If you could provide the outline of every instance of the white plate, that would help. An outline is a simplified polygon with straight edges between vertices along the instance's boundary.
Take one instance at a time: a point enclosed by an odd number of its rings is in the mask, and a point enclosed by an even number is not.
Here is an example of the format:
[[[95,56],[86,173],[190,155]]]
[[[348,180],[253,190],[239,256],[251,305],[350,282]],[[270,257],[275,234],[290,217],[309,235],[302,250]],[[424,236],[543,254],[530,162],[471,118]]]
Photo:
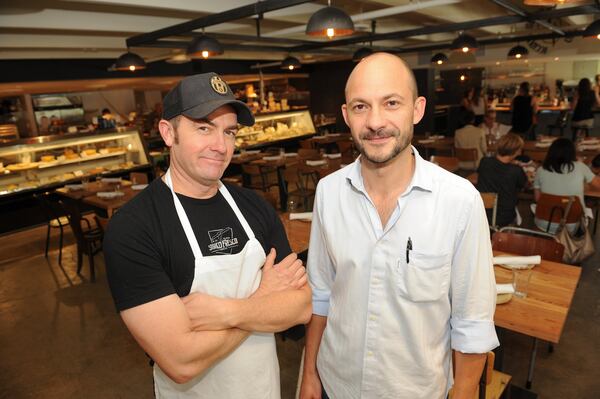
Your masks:
[[[108,192],[98,192],[97,195],[99,198],[110,199],[116,198],[119,197],[124,196],[124,193],[119,191],[112,191]]]
[[[104,177],[106,178],[101,178],[101,182],[104,183],[121,183],[122,179],[123,178],[114,178]]]
[[[84,189],[84,185],[82,184],[68,184],[63,187],[67,188],[69,191],[73,191],[80,190]]]
[[[299,155],[295,152],[290,152],[288,153],[284,153],[284,156],[287,157],[293,157]]]
[[[134,184],[136,185],[132,185],[131,188],[133,190],[141,190],[145,189],[148,185],[149,184]]]

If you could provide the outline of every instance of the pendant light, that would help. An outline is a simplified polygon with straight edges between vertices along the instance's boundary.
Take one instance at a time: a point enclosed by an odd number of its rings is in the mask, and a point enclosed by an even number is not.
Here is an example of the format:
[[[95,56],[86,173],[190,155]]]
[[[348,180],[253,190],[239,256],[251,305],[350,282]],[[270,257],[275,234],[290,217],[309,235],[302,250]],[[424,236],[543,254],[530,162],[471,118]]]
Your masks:
[[[283,60],[281,64],[281,69],[289,70],[293,70],[301,68],[302,65],[298,59],[292,56],[289,56]]]
[[[206,59],[213,56],[220,55],[224,53],[223,47],[218,40],[204,34],[204,28],[202,34],[203,35],[194,38],[188,47],[186,54],[191,58],[201,58]]]
[[[467,52],[475,51],[478,47],[477,40],[473,37],[467,34],[461,34],[451,43],[451,50],[456,51],[460,51],[464,53],[469,53]]]
[[[516,60],[528,58],[527,57],[529,53],[528,49],[523,46],[519,45],[518,45],[511,48],[508,53],[507,56],[508,59],[518,59]]]
[[[445,54],[441,53],[436,53],[431,59],[431,63],[437,65],[442,65],[446,63],[448,63],[449,59],[448,58]]]
[[[583,37],[586,38],[595,38],[599,40],[600,40],[600,20],[596,20],[596,21],[592,23],[584,30]]]
[[[359,62],[364,58],[372,54],[373,54],[373,50],[370,48],[366,47],[362,47],[355,51],[353,55],[352,60],[354,62]]]
[[[128,51],[121,55],[116,61],[114,69],[120,71],[130,71],[132,72],[137,70],[146,69],[146,63],[143,58],[136,54]]]
[[[345,36],[353,34],[355,30],[353,21],[343,10],[331,6],[331,1],[328,0],[328,6],[317,11],[311,16],[306,27],[306,34],[312,36],[328,37],[330,39],[336,36]]]

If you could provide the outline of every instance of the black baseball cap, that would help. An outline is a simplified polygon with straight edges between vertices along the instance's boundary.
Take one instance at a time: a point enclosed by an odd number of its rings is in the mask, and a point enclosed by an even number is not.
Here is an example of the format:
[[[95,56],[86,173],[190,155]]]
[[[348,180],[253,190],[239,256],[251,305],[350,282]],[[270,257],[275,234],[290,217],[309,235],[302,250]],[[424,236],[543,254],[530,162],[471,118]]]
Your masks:
[[[167,94],[163,100],[163,110],[162,119],[169,120],[179,115],[183,115],[193,119],[200,119],[204,118],[221,106],[228,105],[234,109],[237,115],[238,123],[247,126],[252,126],[255,122],[254,117],[249,107],[243,102],[236,100],[230,88],[227,84],[218,74],[212,72],[189,76],[183,79],[172,89]]]

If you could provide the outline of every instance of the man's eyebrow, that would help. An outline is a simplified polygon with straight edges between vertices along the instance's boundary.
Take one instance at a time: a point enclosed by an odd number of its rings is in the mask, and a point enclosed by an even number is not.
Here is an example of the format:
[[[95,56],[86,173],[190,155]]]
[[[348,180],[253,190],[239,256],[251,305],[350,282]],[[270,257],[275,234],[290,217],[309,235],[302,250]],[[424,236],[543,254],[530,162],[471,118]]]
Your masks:
[[[213,127],[215,127],[215,124],[213,122],[206,118],[202,118],[193,120],[196,124],[202,123],[207,124]]]

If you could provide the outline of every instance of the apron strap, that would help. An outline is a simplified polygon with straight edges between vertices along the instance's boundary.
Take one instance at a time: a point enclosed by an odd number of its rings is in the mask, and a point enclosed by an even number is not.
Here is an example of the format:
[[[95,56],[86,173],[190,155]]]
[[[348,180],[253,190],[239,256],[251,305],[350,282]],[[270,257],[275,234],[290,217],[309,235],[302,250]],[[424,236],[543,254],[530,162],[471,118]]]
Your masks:
[[[234,212],[242,226],[249,240],[254,239],[255,236],[251,228],[242,213],[224,184],[219,181],[219,190],[230,206]]]
[[[179,199],[174,191],[169,168],[165,174],[165,181],[167,185],[171,191],[173,198],[176,210],[178,216],[192,250],[195,258],[198,259],[202,258],[203,256],[196,238],[186,213]]]

